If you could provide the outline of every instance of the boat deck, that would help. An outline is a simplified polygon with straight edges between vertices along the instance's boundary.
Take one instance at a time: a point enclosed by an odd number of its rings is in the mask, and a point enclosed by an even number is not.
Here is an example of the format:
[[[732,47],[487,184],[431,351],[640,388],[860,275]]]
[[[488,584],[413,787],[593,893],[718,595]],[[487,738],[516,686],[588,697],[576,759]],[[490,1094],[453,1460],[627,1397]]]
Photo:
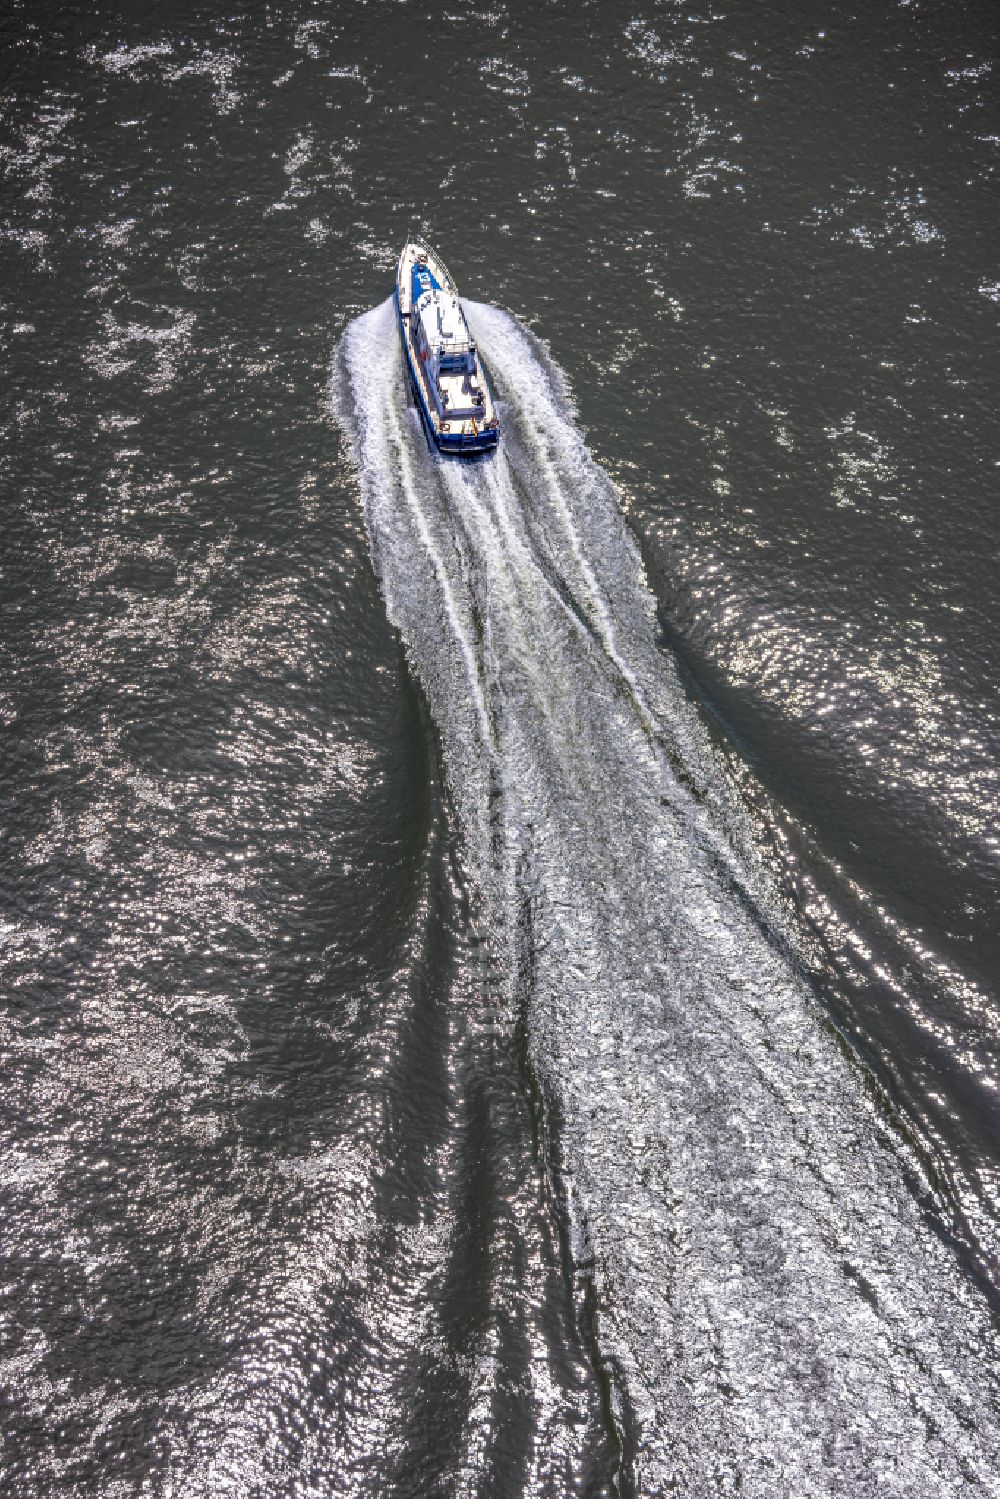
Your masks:
[[[473,405],[472,390],[485,390],[479,375],[474,376],[466,373],[444,373],[439,375],[437,382],[438,388],[447,399],[445,406],[445,418],[447,419],[449,407],[466,414]],[[485,403],[480,414],[485,418],[486,410]],[[477,417],[480,413],[473,412]]]
[[[467,372],[443,373],[438,376],[438,387],[449,398],[443,416],[439,417],[431,382],[419,358],[413,339],[409,318],[404,320],[405,337],[409,348],[412,365],[420,382],[427,407],[438,420],[453,422],[456,428],[471,432],[473,418],[480,429],[493,412],[493,405],[489,388],[477,363],[477,372],[474,376]],[[483,406],[470,415],[472,392],[475,387],[483,391],[485,399]],[[452,417],[451,408],[462,414]]]

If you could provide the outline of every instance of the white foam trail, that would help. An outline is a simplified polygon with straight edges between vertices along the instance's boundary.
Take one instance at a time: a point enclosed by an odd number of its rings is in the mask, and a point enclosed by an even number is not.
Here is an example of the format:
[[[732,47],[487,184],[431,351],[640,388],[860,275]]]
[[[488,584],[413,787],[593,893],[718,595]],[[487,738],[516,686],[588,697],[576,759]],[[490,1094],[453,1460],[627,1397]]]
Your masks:
[[[460,615],[447,570],[424,512],[416,501],[417,488],[414,479],[415,424],[405,422],[405,413],[395,400],[358,408],[362,427],[359,437],[362,447],[371,454],[394,458],[399,467],[399,488],[406,501],[420,543],[433,569],[451,635],[459,647],[466,669],[469,687],[477,710],[484,744],[490,744],[491,734],[474,652],[466,622]],[[368,348],[355,343],[344,347],[349,371],[358,388],[363,388],[372,378]],[[376,493],[390,490],[388,472],[375,474]],[[391,318],[391,303],[381,310]]]
[[[531,1058],[549,1108],[577,1258],[594,1280],[599,1351],[614,1379],[616,1406],[640,1495],[937,1495],[987,1491],[999,1472],[993,1336],[977,1293],[921,1216],[870,1091],[837,1046],[785,946],[773,938],[781,919],[701,727],[656,640],[654,604],[612,486],[576,434],[561,381],[531,337],[499,311],[474,305],[470,316],[507,407],[502,448],[480,464],[457,464],[431,452],[406,408],[391,303],[352,323],[335,364],[335,397],[356,449],[369,533],[391,617],[401,630],[438,724],[469,863],[508,976],[507,1004],[523,1006]]]

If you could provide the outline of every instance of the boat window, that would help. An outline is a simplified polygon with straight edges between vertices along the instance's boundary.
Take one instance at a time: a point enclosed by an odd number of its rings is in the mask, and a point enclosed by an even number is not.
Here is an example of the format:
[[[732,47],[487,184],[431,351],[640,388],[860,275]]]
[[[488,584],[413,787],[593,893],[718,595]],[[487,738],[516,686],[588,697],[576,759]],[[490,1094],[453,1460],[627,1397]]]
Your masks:
[[[462,373],[473,373],[475,369],[474,355],[467,351],[456,353],[442,352],[440,359],[440,368],[445,371],[450,371]]]

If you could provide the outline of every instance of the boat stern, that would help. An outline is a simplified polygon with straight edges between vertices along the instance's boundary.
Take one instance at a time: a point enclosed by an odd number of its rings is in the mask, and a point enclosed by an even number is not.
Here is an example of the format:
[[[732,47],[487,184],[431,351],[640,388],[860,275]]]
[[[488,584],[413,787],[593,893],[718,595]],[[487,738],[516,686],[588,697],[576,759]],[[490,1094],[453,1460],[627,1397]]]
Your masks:
[[[462,431],[458,432],[436,431],[433,435],[438,448],[444,453],[466,455],[480,454],[491,451],[498,446],[500,438],[500,427],[498,421],[494,426],[476,431]]]

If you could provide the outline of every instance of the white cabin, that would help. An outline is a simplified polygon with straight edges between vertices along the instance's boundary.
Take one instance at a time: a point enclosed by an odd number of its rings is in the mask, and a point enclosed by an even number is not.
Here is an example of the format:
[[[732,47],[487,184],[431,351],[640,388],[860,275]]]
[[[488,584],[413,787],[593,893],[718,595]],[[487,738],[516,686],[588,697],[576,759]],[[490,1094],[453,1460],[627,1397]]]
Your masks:
[[[418,353],[426,371],[438,414],[452,421],[483,416],[486,396],[478,379],[476,351],[457,296],[447,290],[437,288],[423,292],[414,305],[411,324]]]

